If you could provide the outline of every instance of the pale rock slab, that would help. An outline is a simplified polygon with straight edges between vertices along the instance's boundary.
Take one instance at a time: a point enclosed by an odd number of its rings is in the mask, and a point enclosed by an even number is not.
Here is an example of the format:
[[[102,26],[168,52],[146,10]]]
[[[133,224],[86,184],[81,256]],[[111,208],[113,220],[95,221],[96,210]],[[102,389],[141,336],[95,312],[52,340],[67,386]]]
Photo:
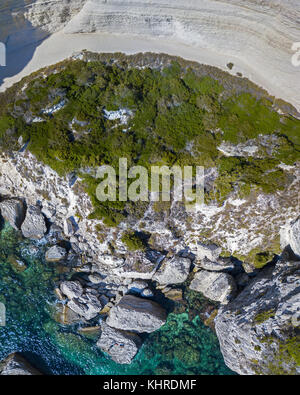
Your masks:
[[[190,259],[175,256],[170,259],[164,261],[159,269],[153,277],[153,280],[161,284],[176,284],[183,283],[187,278],[189,274],[190,270],[191,263]]]
[[[37,206],[33,206],[29,205],[27,209],[25,219],[21,226],[22,233],[25,238],[39,239],[43,237],[47,230],[44,216],[43,216],[39,207]]]
[[[201,270],[195,274],[194,278],[190,285],[190,289],[195,291],[200,292],[209,299],[225,304],[232,298],[234,293],[236,289],[236,285],[233,277],[226,273],[216,272],[212,272]]]
[[[99,347],[102,351],[107,353],[111,358],[114,361],[120,364],[130,364],[137,353],[142,344],[141,338],[135,333],[124,331],[117,329],[111,327],[104,322],[102,322],[101,327],[101,335],[97,343],[97,347]]]
[[[62,260],[66,257],[66,250],[63,248],[59,246],[55,245],[56,246],[51,247],[46,251],[45,258],[48,262],[58,262]]]
[[[157,303],[147,299],[143,299],[132,295],[125,295],[116,306],[111,309],[107,320],[107,324],[115,328],[125,330],[134,331],[140,333],[146,332],[149,333],[153,332],[161,327],[166,321],[166,311]]]
[[[65,295],[70,299],[79,298],[83,293],[83,289],[79,281],[65,281],[60,284],[60,288],[61,292]]]

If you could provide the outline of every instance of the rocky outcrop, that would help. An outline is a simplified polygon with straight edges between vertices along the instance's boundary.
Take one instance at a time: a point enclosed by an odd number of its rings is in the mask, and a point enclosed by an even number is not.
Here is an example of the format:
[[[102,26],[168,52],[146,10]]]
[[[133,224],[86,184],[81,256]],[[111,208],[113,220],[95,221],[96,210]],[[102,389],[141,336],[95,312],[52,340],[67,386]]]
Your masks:
[[[215,320],[215,327],[225,361],[230,368],[240,374],[300,374],[299,326],[300,308],[300,262],[288,262],[280,261],[274,266],[266,268],[231,302],[225,306],[221,307]]]
[[[47,230],[47,229],[44,216],[43,216],[39,207],[30,205],[27,209],[25,219],[21,226],[21,229],[24,237],[34,239],[39,239],[43,237]]]
[[[108,354],[112,360],[120,364],[130,364],[137,353],[142,343],[141,338],[137,334],[130,332],[119,330],[111,327],[104,322],[102,322],[101,327],[101,335],[97,343],[97,347]]]
[[[194,278],[190,285],[190,289],[195,291],[200,292],[209,299],[225,304],[233,297],[236,289],[236,285],[234,280],[232,276],[226,273],[212,272],[201,270],[195,274]]]
[[[46,251],[45,258],[48,262],[58,262],[64,259],[65,258],[67,253],[65,249],[59,246],[56,245],[51,247]]]
[[[187,258],[179,257],[173,257],[173,258],[165,260],[164,261],[159,269],[153,277],[153,280],[158,282],[160,284],[174,284],[183,283],[187,278],[190,272],[191,261]]]
[[[41,375],[41,373],[36,369],[32,366],[30,364],[26,359],[19,354],[18,353],[14,353],[10,355],[7,358],[0,362],[0,375]]]
[[[22,223],[25,217],[25,209],[24,205],[22,201],[18,199],[8,199],[1,202],[0,203],[0,208],[1,214],[4,219],[9,222],[11,226],[15,229],[20,229]]]
[[[109,313],[107,324],[114,328],[142,333],[146,332],[149,333],[153,332],[161,327],[166,321],[166,311],[159,305],[155,302],[137,297],[132,295],[125,295],[116,306],[112,307]]]

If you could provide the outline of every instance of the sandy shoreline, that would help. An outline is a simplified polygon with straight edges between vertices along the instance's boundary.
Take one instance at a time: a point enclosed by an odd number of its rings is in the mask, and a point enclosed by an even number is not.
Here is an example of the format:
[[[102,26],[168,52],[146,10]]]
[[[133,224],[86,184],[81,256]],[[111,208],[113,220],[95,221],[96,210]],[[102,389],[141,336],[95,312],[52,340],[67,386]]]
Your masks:
[[[32,58],[22,71],[11,77],[5,78],[4,82],[0,87],[1,92],[25,76],[39,69],[61,61],[84,49],[95,52],[122,52],[128,54],[132,54],[140,52],[146,52],[165,53],[182,57],[186,59],[209,65],[218,67],[226,71],[230,72],[226,65],[230,62],[234,63],[234,68],[231,73],[235,75],[238,71],[258,85],[266,89],[270,94],[287,101],[293,104],[300,112],[300,88],[294,82],[298,77],[300,81],[300,68],[294,68],[289,67],[289,71],[285,70],[285,78],[276,75],[270,70],[266,70],[262,67],[254,67],[248,61],[247,63],[237,57],[216,52],[206,48],[191,46],[168,39],[158,37],[154,38],[147,38],[129,35],[116,35],[100,33],[88,34],[65,34],[61,32],[57,32],[41,43],[36,49]],[[16,52],[13,56],[18,63],[18,57],[23,55]]]

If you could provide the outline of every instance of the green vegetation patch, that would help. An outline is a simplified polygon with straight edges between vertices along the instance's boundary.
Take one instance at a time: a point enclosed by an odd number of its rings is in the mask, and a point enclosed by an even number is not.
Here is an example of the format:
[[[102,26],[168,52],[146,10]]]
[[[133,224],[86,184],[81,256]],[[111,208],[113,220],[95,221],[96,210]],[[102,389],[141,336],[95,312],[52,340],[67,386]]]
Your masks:
[[[240,80],[240,86],[247,91],[243,92],[234,77],[214,71],[218,78],[213,78],[213,72],[209,69],[202,75],[195,69],[182,62],[171,62],[162,69],[129,67],[125,59],[117,62],[94,60],[88,62],[81,60],[67,61],[43,70],[44,76],[39,71],[26,79],[27,87],[22,90],[25,81],[0,94],[0,147],[4,151],[20,148],[17,143],[20,136],[29,143],[28,148],[39,160],[47,164],[62,175],[72,171],[80,175],[95,208],[91,218],[103,219],[107,226],[116,226],[129,215],[141,218],[147,206],[131,202],[100,202],[96,197],[96,188],[99,182],[95,177],[95,168],[107,163],[117,170],[120,157],[127,158],[129,167],[136,165],[144,166],[150,171],[150,167],[156,165],[168,165],[217,167],[219,174],[211,191],[206,191],[205,201],[223,202],[232,191],[239,191],[242,197],[253,190],[274,193],[287,187],[289,180],[284,170],[278,167],[279,163],[293,164],[300,159],[300,121],[289,115],[281,115],[273,109],[269,98],[252,94],[244,80]],[[245,143],[262,135],[271,140],[275,136],[277,140],[276,146],[272,151],[265,150],[265,156],[260,159],[232,156],[227,158],[217,148],[224,140],[233,144]],[[130,110],[132,114],[126,125],[117,120],[106,118],[104,110],[115,111],[120,109]],[[64,107],[49,115],[43,111],[62,102]],[[38,118],[43,121],[30,122],[30,118]]]

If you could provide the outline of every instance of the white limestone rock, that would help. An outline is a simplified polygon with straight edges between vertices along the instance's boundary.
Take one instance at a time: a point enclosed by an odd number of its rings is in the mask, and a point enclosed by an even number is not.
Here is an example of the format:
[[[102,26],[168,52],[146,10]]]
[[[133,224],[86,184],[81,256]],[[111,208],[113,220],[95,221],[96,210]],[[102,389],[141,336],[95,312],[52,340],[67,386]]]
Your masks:
[[[60,289],[63,294],[67,296],[67,298],[72,299],[81,297],[81,296],[83,293],[83,289],[79,281],[65,281],[60,284]]]
[[[216,261],[219,257],[221,253],[222,249],[218,246],[214,244],[210,244],[206,245],[202,243],[197,243],[196,250],[192,252],[194,252],[197,260],[204,260],[205,258],[211,261]]]
[[[21,226],[22,233],[25,238],[40,239],[43,237],[47,230],[45,219],[41,212],[40,208],[37,206],[28,205],[27,209],[25,219]]]
[[[65,258],[67,253],[65,249],[62,247],[56,245],[51,247],[46,251],[45,258],[48,262],[58,262],[64,259]]]
[[[97,343],[97,347],[110,356],[112,360],[120,364],[130,364],[137,353],[142,343],[141,339],[138,335],[134,333],[113,328],[108,325],[103,321],[101,324],[101,335]]]
[[[87,293],[89,294],[84,294],[78,298],[70,300],[67,304],[69,308],[73,310],[76,313],[83,317],[84,319],[89,320],[94,318],[99,314],[103,307],[99,299],[94,295]]]
[[[165,259],[158,271],[157,271],[153,277],[153,280],[158,282],[160,284],[176,284],[183,283],[187,278],[189,274],[190,270],[191,263],[190,259],[176,256],[169,259]]]
[[[232,298],[234,294],[236,289],[236,285],[233,277],[226,273],[216,272],[212,272],[201,270],[195,274],[194,278],[191,283],[189,288],[195,291],[200,292],[206,297],[211,300],[219,302],[225,304],[229,302]]]
[[[147,299],[143,299],[132,295],[125,295],[118,304],[111,308],[106,323],[115,328],[125,330],[134,331],[140,333],[148,332],[149,333],[153,332],[161,327],[166,321],[166,311],[157,303]]]

